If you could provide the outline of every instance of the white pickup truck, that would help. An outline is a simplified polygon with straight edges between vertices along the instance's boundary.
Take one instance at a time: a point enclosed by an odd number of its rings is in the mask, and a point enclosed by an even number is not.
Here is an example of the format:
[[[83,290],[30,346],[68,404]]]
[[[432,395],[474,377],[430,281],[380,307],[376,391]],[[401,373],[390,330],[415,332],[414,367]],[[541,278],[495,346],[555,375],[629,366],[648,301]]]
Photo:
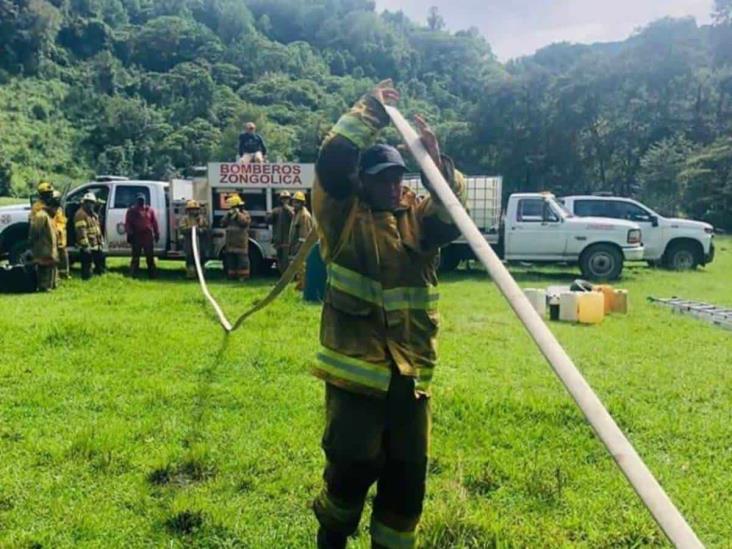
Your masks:
[[[707,223],[685,219],[664,217],[645,205],[629,198],[610,196],[570,196],[560,199],[567,210],[578,216],[590,216],[628,220],[636,223],[641,227],[645,252],[643,259],[651,264],[661,264],[668,268],[676,270],[692,269],[712,262],[714,258],[713,226]]]
[[[468,176],[466,180],[467,188],[467,204],[471,217],[481,232],[502,259],[509,262],[550,263],[578,264],[585,278],[596,280],[614,280],[620,276],[625,261],[639,261],[643,259],[644,249],[641,243],[641,230],[637,224],[631,221],[574,216],[563,207],[551,193],[519,193],[510,195],[504,215],[501,216],[502,179],[498,177]],[[441,271],[454,270],[462,260],[475,259],[472,251],[466,241],[459,239],[441,250]],[[409,176],[404,181],[419,195],[426,194],[417,176]]]

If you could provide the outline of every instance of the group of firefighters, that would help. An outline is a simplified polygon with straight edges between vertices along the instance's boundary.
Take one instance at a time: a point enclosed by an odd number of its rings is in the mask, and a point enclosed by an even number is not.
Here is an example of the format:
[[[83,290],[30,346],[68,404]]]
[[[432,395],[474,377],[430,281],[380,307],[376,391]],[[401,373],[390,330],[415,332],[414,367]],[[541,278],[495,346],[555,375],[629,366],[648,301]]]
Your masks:
[[[273,226],[272,242],[277,254],[277,267],[282,275],[287,269],[291,259],[295,257],[313,227],[312,216],[306,206],[306,195],[300,190],[291,195],[288,191],[282,191],[279,195],[280,205],[274,208],[267,216],[267,223]],[[226,200],[227,212],[220,223],[225,230],[224,260],[227,277],[232,280],[247,280],[250,275],[249,242],[249,232],[252,218],[246,210],[244,201],[239,194],[231,194]],[[196,278],[192,228],[196,228],[199,241],[206,236],[209,226],[206,216],[202,214],[201,204],[195,200],[188,200],[185,208],[186,214],[180,222],[179,227],[184,239],[184,250],[186,258],[186,271],[189,278]],[[297,275],[297,288],[302,289],[304,279],[302,272]]]
[[[45,292],[56,288],[60,279],[70,279],[70,265],[67,247],[67,219],[61,207],[61,193],[55,189],[50,182],[43,181],[38,184],[38,199],[32,206],[29,221],[29,238],[31,251],[36,270],[39,290]],[[103,249],[103,236],[97,210],[100,203],[92,192],[83,196],[81,205],[75,214],[73,220],[77,245],[79,249],[82,280],[88,280],[93,274],[102,275],[106,270],[106,261]]]
[[[44,292],[55,288],[61,278],[70,278],[69,259],[67,247],[67,219],[61,207],[61,195],[47,180],[38,184],[38,199],[31,208],[29,237],[32,257],[36,268],[39,290]],[[287,190],[279,194],[280,205],[272,210],[266,220],[273,225],[273,243],[277,252],[277,264],[281,274],[287,269],[290,259],[296,255],[313,227],[312,217],[306,206],[306,196],[301,190],[291,195]],[[79,250],[82,280],[88,280],[93,274],[102,275],[106,269],[106,259],[103,250],[104,240],[98,209],[103,203],[92,193],[86,193],[73,219],[76,244]],[[228,210],[221,223],[225,231],[225,266],[228,279],[244,280],[250,277],[249,234],[251,219],[239,194],[232,194],[225,200]],[[159,241],[160,233],[154,209],[147,205],[145,196],[140,194],[126,212],[125,229],[132,252],[130,273],[133,277],[138,275],[141,255],[145,255],[148,277],[155,278],[157,274],[154,255],[154,243]],[[179,223],[186,260],[186,271],[189,278],[196,277],[192,233],[194,225],[200,237],[205,236],[210,226],[198,201],[190,200],[186,203],[185,214]],[[302,289],[304,278],[302,271],[297,277],[297,288]]]

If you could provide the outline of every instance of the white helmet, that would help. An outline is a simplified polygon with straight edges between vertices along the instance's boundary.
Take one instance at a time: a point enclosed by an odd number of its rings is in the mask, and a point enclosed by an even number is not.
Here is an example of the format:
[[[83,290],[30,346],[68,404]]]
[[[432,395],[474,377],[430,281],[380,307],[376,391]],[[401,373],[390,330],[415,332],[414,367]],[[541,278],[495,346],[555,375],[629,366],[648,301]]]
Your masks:
[[[82,202],[87,202],[87,201],[95,203],[97,202],[96,196],[92,192],[88,192],[82,196]]]

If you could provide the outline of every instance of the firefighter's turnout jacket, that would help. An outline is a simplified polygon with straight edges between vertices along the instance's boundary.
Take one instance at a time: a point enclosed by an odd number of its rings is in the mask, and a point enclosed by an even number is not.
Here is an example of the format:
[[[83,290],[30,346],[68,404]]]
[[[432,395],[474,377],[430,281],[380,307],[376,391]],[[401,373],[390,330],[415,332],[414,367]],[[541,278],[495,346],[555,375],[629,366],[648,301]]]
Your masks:
[[[323,257],[327,266],[328,280],[321,324],[321,349],[313,374],[333,384],[353,391],[384,397],[389,387],[393,366],[406,376],[414,378],[416,393],[428,394],[436,359],[436,336],[439,322],[437,308],[438,294],[436,268],[439,248],[455,239],[460,234],[443,205],[433,196],[418,203],[413,193],[404,193],[401,206],[396,212],[374,212],[360,197],[359,190],[362,183],[358,175],[360,153],[390,120],[379,100],[366,96],[338,121],[324,143],[317,163],[313,202]],[[457,196],[465,203],[465,180],[446,156],[443,160],[444,174]]]
[[[34,263],[41,266],[48,267],[54,266],[59,261],[57,231],[53,220],[44,209],[40,209],[33,214],[30,221],[29,237]]]
[[[200,241],[201,232],[207,230],[209,225],[207,218],[203,214],[193,215],[186,214],[180,221],[179,227],[184,239],[184,252],[187,258],[193,258],[192,233],[193,226],[195,226],[199,232],[199,243]]]
[[[301,209],[296,210],[290,228],[289,238],[290,246],[290,257],[293,258],[298,252],[303,243],[305,242],[313,227],[313,222],[311,213],[310,213],[305,205]]]
[[[67,244],[67,234],[66,236],[67,219],[61,208],[58,208],[56,213],[53,219],[53,223],[57,232],[57,244],[60,249],[66,248]],[[40,200],[36,200],[32,206],[29,221],[32,222],[37,213],[44,210],[45,204]]]
[[[86,250],[100,250],[102,246],[102,234],[98,216],[93,213],[87,213],[81,206],[75,214],[74,218],[75,238],[76,245],[80,248]]]
[[[251,223],[251,218],[248,212],[240,210],[232,207],[222,219],[222,225],[225,229],[225,252],[247,255],[249,244],[249,227]]]

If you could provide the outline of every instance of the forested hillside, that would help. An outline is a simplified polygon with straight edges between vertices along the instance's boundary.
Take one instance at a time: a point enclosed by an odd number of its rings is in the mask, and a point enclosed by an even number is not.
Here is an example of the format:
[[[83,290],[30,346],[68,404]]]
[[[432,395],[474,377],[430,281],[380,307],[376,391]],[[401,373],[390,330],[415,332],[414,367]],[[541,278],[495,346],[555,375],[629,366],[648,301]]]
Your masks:
[[[693,215],[732,229],[732,0],[717,0],[714,25],[700,28],[691,20],[659,20],[622,43],[588,46],[552,45],[533,56],[501,65],[493,56],[488,41],[476,31],[446,32],[440,15],[434,11],[423,26],[398,13],[377,14],[371,0],[0,0],[0,194],[24,195],[41,175],[60,181],[77,181],[94,173],[114,173],[153,178],[167,177],[212,159],[234,159],[236,137],[244,121],[255,120],[268,142],[272,159],[313,161],[324,133],[343,110],[378,79],[393,77],[404,96],[404,111],[425,113],[436,125],[447,149],[467,172],[503,173],[508,190],[550,189],[560,193],[605,190],[638,195],[666,212]]]

